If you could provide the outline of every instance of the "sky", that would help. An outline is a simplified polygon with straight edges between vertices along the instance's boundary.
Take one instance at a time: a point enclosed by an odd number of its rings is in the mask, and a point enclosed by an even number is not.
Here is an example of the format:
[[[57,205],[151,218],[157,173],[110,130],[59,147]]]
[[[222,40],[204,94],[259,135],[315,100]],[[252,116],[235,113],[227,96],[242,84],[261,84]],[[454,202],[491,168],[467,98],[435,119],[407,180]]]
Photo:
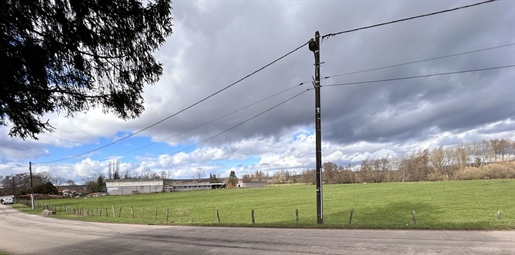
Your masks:
[[[3,176],[27,172],[30,161],[34,172],[48,171],[51,175],[80,183],[107,173],[109,161],[120,160],[120,169],[136,176],[146,169],[161,174],[164,170],[168,178],[194,178],[199,168],[207,178],[211,173],[223,178],[234,170],[237,176],[258,171],[273,173],[279,170],[298,172],[315,167],[315,97],[312,82],[314,74],[314,54],[304,46],[264,69],[183,112],[179,112],[305,44],[319,31],[321,36],[480,2],[476,1],[239,1],[174,1],[172,13],[174,20],[173,33],[154,55],[163,66],[163,74],[159,82],[144,89],[145,111],[139,118],[125,121],[96,109],[67,118],[64,114],[48,113],[44,116],[56,130],[39,136],[39,140],[23,139],[8,136],[10,126],[0,126],[0,169]],[[396,157],[423,150],[493,139],[515,139],[515,67],[510,67],[408,79],[400,78],[515,65],[515,0],[501,0],[473,7],[445,13],[323,38],[320,45],[321,75],[322,160],[344,166],[359,163],[367,158]],[[163,122],[143,131],[139,131],[166,118]],[[124,139],[100,150],[94,149]]]

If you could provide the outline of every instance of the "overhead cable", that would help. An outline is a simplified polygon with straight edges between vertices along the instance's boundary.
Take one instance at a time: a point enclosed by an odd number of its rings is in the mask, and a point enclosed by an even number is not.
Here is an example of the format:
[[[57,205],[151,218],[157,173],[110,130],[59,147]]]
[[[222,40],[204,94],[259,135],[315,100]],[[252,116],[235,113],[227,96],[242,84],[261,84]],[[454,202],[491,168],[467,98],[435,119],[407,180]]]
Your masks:
[[[487,1],[481,2],[464,6],[454,8],[440,11],[421,15],[411,17],[382,23],[377,24],[363,27],[334,33],[327,34],[323,36],[322,35],[322,40],[334,36],[357,31],[372,28],[391,24],[406,21],[424,17],[435,15],[443,13],[450,12],[458,10],[476,6],[496,1],[498,0],[489,0]]]
[[[336,77],[345,76],[349,75],[362,73],[379,70],[395,67],[418,63],[434,60],[452,57],[479,52],[505,47],[511,46],[515,45],[515,43],[509,43],[511,44],[507,44],[488,48],[481,49],[470,51],[459,53],[448,55],[420,60],[413,61],[397,64],[379,67],[364,70],[356,71],[345,73],[333,75],[323,77],[322,80],[323,80]],[[308,83],[312,83],[312,81],[306,81],[301,83],[298,85],[302,85]]]
[[[307,89],[303,91],[276,105],[256,115],[227,129],[221,132],[209,137],[183,149],[175,152],[169,155],[174,155],[192,148],[197,146],[198,145],[214,138],[246,123],[270,111],[284,104],[289,101],[290,101],[299,96],[310,90],[311,89]]]
[[[297,85],[286,89],[275,94],[262,99],[255,102],[249,105],[243,107],[237,110],[231,112],[224,115],[211,120],[184,131],[165,138],[155,142],[150,143],[141,147],[135,149],[118,155],[118,156],[122,156],[139,150],[145,148],[146,148],[155,144],[189,132],[206,125],[226,117],[243,110],[258,104],[267,100],[274,97],[284,93],[292,89],[296,88],[301,85]]]
[[[307,45],[309,41],[289,52],[269,63],[251,73],[236,81],[219,90],[200,100],[177,112],[171,115],[167,116],[167,117],[148,126],[120,139],[99,147],[73,156],[62,158],[57,160],[53,160],[44,162],[36,162],[39,164],[51,163],[58,162],[78,157],[94,152],[112,145],[122,141],[133,136],[151,128],[189,109],[211,98],[220,93],[237,84],[255,74],[274,64],[280,60],[284,58],[302,48]]]
[[[373,71],[385,69],[395,67],[412,64],[428,61],[446,58],[458,56],[468,54],[484,51],[500,48],[505,47],[511,46],[515,45],[515,43],[509,43],[511,44],[507,44],[493,47],[476,50],[460,53],[443,56],[431,58],[420,60],[414,61],[398,64],[381,67],[364,70],[334,75],[326,76],[321,79],[326,79],[343,76]]]
[[[502,66],[485,68],[468,70],[458,71],[453,72],[439,73],[424,75],[405,77],[393,78],[377,80],[366,81],[354,82],[341,83],[335,84],[322,85],[323,87],[342,86],[347,86],[363,84],[394,81],[399,80],[403,80],[421,78],[447,75],[465,73],[491,70],[515,67],[515,65],[508,65],[506,66]]]

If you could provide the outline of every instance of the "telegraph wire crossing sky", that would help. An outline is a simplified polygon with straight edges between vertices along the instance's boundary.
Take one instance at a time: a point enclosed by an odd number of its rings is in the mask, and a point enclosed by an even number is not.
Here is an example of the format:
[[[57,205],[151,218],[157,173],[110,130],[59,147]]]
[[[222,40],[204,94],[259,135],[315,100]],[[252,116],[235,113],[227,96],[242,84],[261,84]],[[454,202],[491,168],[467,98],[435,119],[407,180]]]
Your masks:
[[[326,32],[339,31],[455,8],[458,4],[450,2],[417,2],[391,1],[385,3],[341,2],[320,3],[298,2],[178,2],[173,5],[174,33],[155,56],[163,63],[164,75],[157,85],[144,87],[145,111],[141,118],[125,122],[96,110],[68,119],[56,114],[47,114],[56,132],[41,136],[39,142],[7,137],[9,127],[2,127],[1,176],[27,171],[28,161],[56,163],[35,164],[33,169],[76,180],[105,173],[109,160],[120,159],[122,169],[136,174],[147,168],[157,172],[168,171],[173,178],[191,178],[196,168],[223,176],[233,169],[239,176],[248,172],[287,169],[299,171],[314,167],[313,96],[306,93],[313,73],[313,55],[305,45],[293,48],[313,37],[314,31]],[[368,158],[393,157],[419,150],[499,138],[514,138],[515,73],[514,68],[515,3],[511,1],[496,1],[464,9],[327,38],[321,43],[322,82],[322,123],[323,161],[344,165]],[[328,86],[375,80],[385,81],[374,85]],[[471,72],[434,76],[440,74],[467,71]],[[404,77],[427,77],[423,78],[399,80]],[[274,63],[269,68],[258,63]],[[475,1],[465,1],[468,5],[480,3]],[[266,111],[282,102],[279,108]]]

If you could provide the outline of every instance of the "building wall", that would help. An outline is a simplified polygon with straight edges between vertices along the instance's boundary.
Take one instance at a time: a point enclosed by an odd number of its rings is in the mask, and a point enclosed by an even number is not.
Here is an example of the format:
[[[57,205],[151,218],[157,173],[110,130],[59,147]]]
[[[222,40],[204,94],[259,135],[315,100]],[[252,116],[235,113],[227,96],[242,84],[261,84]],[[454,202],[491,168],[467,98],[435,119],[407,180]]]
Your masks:
[[[239,188],[252,188],[265,187],[267,183],[265,182],[239,182],[238,185]]]
[[[225,184],[223,183],[198,183],[196,184],[173,184],[166,187],[165,186],[165,191],[170,192],[188,191],[201,190],[208,190],[221,188],[225,188]]]
[[[148,193],[163,192],[163,181],[149,181],[116,181],[110,182],[112,181],[106,182],[107,192],[111,195],[123,195],[139,193]]]

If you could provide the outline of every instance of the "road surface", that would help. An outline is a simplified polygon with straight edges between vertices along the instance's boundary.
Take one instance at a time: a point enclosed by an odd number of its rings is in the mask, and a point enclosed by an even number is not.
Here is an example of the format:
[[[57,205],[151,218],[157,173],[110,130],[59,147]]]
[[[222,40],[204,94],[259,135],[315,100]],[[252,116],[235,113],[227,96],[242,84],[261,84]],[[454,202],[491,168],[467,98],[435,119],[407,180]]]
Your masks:
[[[0,205],[0,250],[12,254],[184,254],[188,255],[207,254],[357,254],[504,254],[515,255],[515,231],[436,231],[370,230],[318,229],[235,228],[140,225],[97,223],[57,219],[36,215],[30,215],[18,212],[7,205]]]

